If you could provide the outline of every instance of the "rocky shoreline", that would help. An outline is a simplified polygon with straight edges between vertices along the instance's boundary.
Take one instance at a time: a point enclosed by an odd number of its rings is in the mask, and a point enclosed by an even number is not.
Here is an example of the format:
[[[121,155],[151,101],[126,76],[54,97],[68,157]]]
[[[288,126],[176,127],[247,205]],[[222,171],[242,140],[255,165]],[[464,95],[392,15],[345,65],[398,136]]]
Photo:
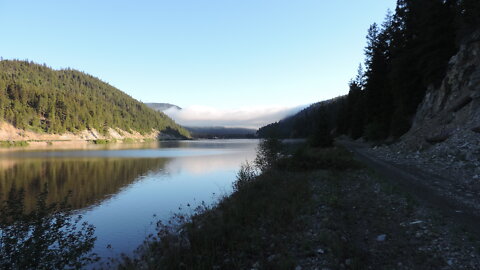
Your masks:
[[[102,134],[94,129],[85,130],[77,133],[67,132],[63,134],[58,134],[40,133],[32,131],[19,129],[8,123],[2,122],[0,125],[0,141],[9,142],[28,142],[19,146],[14,143],[9,146],[0,149],[15,149],[19,148],[26,149],[60,148],[61,149],[84,148],[89,145],[100,142],[101,144],[110,143],[137,143],[150,142],[160,140],[178,140],[186,138],[171,134],[154,130],[148,134],[143,134],[133,131],[128,132],[117,128],[109,128],[106,134]]]
[[[425,183],[443,194],[453,199],[480,211],[480,138],[479,134],[468,130],[463,130],[454,133],[451,137],[440,143],[426,145],[424,144],[415,151],[411,151],[411,144],[402,142],[390,145],[377,146],[367,150],[370,154],[386,161],[409,167],[413,167],[432,174],[435,178],[429,183]]]

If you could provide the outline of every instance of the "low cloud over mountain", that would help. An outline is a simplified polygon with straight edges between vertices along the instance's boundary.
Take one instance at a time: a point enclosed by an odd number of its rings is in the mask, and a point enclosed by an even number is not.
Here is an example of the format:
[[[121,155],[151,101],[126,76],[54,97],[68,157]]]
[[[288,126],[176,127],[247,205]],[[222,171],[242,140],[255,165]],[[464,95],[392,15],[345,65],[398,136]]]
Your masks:
[[[218,126],[233,127],[254,128],[256,129],[267,124],[274,122],[296,113],[306,106],[288,107],[254,107],[238,109],[219,109],[202,106],[191,106],[180,110],[174,107],[172,107],[164,111],[164,113],[171,117],[178,123],[185,126]]]

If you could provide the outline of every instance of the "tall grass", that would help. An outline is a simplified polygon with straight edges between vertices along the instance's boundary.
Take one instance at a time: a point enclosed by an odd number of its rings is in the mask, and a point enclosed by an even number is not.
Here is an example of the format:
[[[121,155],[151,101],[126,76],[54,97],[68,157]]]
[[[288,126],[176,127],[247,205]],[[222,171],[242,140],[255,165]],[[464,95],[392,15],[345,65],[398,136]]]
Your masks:
[[[150,237],[137,251],[137,256],[123,258],[120,269],[250,269],[255,264],[261,265],[263,269],[294,269],[291,251],[291,242],[295,239],[289,239],[295,232],[304,230],[305,222],[301,217],[312,212],[312,200],[311,175],[299,171],[299,161],[302,165],[307,160],[309,170],[316,164],[320,164],[324,167],[345,168],[354,164],[349,159],[347,165],[335,164],[347,161],[348,154],[339,149],[324,149],[322,154],[308,150],[299,151],[295,154],[281,152],[284,147],[277,141],[265,141],[260,144],[254,164],[247,162],[242,165],[233,184],[234,192],[229,196],[221,199],[215,207],[202,206],[191,214],[177,214],[168,223],[158,222],[157,234]],[[273,256],[278,259],[267,259]]]

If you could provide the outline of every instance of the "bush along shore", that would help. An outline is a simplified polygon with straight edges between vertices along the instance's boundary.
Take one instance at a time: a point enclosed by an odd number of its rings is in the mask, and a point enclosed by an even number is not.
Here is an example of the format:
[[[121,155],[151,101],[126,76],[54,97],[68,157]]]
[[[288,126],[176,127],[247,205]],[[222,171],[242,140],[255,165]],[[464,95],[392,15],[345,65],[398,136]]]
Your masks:
[[[27,141],[0,141],[0,148],[20,147],[25,147],[29,145],[29,142]]]
[[[356,162],[348,151],[339,147],[317,148],[306,146],[286,147],[274,139],[263,140],[259,147],[256,160],[251,164],[246,162],[238,173],[232,194],[222,199],[213,207],[201,206],[190,214],[177,214],[168,223],[159,222],[157,234],[151,235],[132,257],[125,256],[118,265],[119,269],[342,269],[474,269],[480,266],[479,256],[480,242],[461,228],[442,219],[439,213],[422,205],[410,196]]]

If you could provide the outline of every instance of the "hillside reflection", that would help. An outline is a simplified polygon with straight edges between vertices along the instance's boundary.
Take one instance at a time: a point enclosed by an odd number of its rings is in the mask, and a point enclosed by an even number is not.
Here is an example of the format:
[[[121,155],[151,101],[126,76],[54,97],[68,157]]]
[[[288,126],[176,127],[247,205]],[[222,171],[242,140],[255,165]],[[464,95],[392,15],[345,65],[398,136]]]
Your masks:
[[[168,158],[77,158],[63,159],[34,159],[0,160],[0,201],[4,200],[10,190],[14,185],[18,189],[23,188],[25,192],[25,206],[27,211],[35,206],[36,198],[45,184],[48,184],[49,192],[48,202],[60,202],[71,190],[72,192],[69,202],[75,210],[96,204],[117,193],[123,188],[139,179],[150,172],[161,173],[169,160]]]

